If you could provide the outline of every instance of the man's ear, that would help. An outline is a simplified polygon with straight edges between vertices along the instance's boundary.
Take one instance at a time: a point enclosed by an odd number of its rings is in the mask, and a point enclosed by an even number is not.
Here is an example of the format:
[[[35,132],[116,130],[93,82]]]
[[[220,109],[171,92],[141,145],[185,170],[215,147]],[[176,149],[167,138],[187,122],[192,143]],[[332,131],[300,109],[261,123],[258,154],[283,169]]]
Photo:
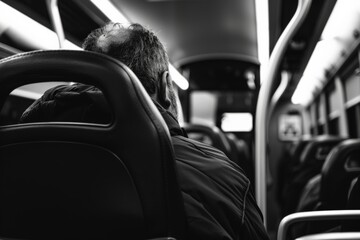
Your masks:
[[[168,71],[164,71],[161,77],[160,83],[159,94],[158,96],[161,102],[161,105],[166,109],[168,109],[171,105],[171,101],[169,95],[169,81],[171,81],[171,77]]]

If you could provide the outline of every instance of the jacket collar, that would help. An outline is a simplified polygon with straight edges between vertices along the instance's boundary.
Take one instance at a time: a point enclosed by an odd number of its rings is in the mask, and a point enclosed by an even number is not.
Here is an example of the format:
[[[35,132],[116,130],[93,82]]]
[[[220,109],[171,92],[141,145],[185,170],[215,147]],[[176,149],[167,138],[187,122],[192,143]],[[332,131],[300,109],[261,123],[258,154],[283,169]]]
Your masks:
[[[163,108],[160,104],[155,101],[153,101],[155,105],[159,111],[163,118],[165,122],[169,129],[171,137],[172,136],[176,136],[180,135],[186,137],[187,137],[187,135],[184,129],[181,128],[175,116],[170,112]]]

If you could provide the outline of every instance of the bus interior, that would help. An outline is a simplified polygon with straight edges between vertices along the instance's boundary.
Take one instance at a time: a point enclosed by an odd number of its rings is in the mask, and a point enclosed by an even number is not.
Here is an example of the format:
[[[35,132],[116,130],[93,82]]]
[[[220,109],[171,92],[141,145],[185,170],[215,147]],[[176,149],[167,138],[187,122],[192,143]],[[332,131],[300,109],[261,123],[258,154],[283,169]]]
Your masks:
[[[0,0],[0,90],[3,76],[1,65],[13,56],[39,50],[45,51],[58,49],[81,50],[81,43],[91,31],[110,21],[124,24],[139,23],[151,28],[164,44],[169,55],[171,73],[178,96],[179,121],[191,138],[215,146],[243,168],[251,181],[270,239],[360,239],[360,227],[352,232],[339,232],[337,228],[343,219],[351,219],[360,224],[360,203],[349,206],[350,198],[360,189],[355,187],[360,180],[360,72],[360,0],[301,0],[295,1],[271,0],[82,0]],[[17,125],[22,113],[48,89],[63,82],[64,78],[36,83],[24,82],[25,86],[14,86],[9,96],[1,96],[0,133],[5,134],[8,126]],[[67,76],[66,80],[70,85],[77,80]],[[0,95],[7,92],[1,90]]]

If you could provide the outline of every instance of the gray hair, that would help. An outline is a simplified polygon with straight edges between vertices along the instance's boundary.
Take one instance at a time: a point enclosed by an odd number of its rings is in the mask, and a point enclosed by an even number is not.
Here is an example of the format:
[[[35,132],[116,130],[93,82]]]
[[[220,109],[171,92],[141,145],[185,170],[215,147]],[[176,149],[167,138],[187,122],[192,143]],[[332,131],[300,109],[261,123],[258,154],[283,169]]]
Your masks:
[[[85,40],[82,46],[84,50],[87,50],[102,53],[113,57],[121,61],[131,69],[139,79],[149,94],[154,94],[158,85],[157,81],[161,78],[163,72],[168,71],[169,59],[164,47],[156,35],[151,31],[139,24],[133,24],[128,27],[125,27],[118,23],[114,23],[110,22],[104,26],[91,32]]]

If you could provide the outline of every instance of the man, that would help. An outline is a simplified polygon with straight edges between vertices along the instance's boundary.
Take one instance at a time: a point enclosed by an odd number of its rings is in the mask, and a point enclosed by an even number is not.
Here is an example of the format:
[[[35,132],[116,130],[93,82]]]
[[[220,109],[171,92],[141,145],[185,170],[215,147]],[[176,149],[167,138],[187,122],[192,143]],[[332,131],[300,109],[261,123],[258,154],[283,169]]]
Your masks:
[[[117,24],[110,23],[105,26],[92,32],[85,40],[83,46],[84,50],[93,51],[111,56],[123,62],[136,74],[162,115],[170,131],[173,143],[180,186],[182,193],[189,226],[189,236],[194,239],[269,239],[262,223],[262,216],[253,195],[249,180],[238,166],[230,161],[222,152],[210,146],[187,138],[177,121],[177,113],[176,98],[168,68],[169,61],[166,51],[157,37],[150,31],[138,24],[134,24],[127,28]],[[76,84],[75,86],[67,87],[62,86],[49,90],[24,113],[21,122],[42,120],[46,112],[50,113],[50,118],[58,117],[66,104],[58,104],[59,102],[64,103],[65,96],[70,92],[82,92],[93,91],[93,88]],[[54,110],[54,102],[61,107]],[[43,111],[44,107],[47,111]]]

